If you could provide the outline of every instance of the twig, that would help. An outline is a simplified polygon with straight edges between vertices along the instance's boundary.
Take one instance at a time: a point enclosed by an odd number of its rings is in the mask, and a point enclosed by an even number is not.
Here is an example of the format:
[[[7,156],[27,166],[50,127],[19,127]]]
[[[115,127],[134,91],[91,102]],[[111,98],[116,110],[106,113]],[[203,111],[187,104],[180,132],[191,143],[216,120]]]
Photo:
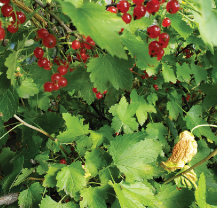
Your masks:
[[[0,196],[0,205],[5,205],[3,204],[9,205],[15,202],[16,201],[17,201],[19,194],[20,193],[10,193],[10,194],[2,196],[1,198]]]
[[[194,44],[188,44],[187,46],[177,53],[176,57],[180,54],[186,49],[193,45]]]
[[[165,184],[175,179],[176,178],[177,178],[187,173],[188,172],[189,172],[193,169],[194,169],[198,166],[202,164],[208,160],[212,157],[216,155],[217,153],[217,147],[215,150],[202,160],[197,163],[190,168],[181,173],[177,175],[172,177],[164,182]]]
[[[53,141],[55,141],[55,139],[50,135],[46,132],[42,130],[27,123],[20,118],[15,114],[14,117],[18,120],[24,125],[41,133],[45,135],[51,139]],[[64,152],[67,156],[68,154],[64,148],[63,148],[61,144],[60,147]]]

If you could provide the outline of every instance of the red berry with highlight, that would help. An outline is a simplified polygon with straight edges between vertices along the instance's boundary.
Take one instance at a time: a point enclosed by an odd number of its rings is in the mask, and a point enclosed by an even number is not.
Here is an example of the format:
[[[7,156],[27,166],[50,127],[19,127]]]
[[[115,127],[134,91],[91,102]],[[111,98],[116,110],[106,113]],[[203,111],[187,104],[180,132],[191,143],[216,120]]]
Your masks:
[[[117,8],[113,6],[111,6],[106,9],[106,10],[111,12],[112,13],[117,13]]]
[[[38,65],[39,67],[43,67],[47,64],[48,60],[47,58],[40,58],[38,61]]]
[[[67,71],[68,67],[66,66],[62,65],[58,67],[58,70],[60,75],[64,75],[67,74],[68,69]]]
[[[160,5],[159,3],[154,3],[152,0],[148,2],[146,6],[146,11],[150,14],[151,14],[155,13],[159,11]]]
[[[180,5],[178,1],[176,0],[170,0],[167,4],[166,8],[167,12],[171,13],[169,14],[173,14],[177,13],[180,7]]]
[[[103,96],[99,91],[96,95],[97,100],[98,99],[101,99]]]
[[[44,52],[42,48],[40,47],[36,47],[38,48],[35,48],[34,52],[34,56],[37,58],[42,58],[44,54]]]
[[[7,27],[9,28],[7,28],[10,33],[16,33],[18,30],[19,28],[17,23],[17,26],[14,22],[10,22],[12,23]]]
[[[7,4],[6,4],[2,6],[1,9],[1,13],[6,17],[10,17],[12,15],[13,7],[11,5]]]
[[[62,78],[60,74],[58,73],[54,73],[51,77],[52,82],[56,84],[57,82],[58,84],[58,81]]]
[[[150,26],[147,30],[147,33],[150,38],[157,38],[160,34],[160,27],[156,25],[154,25]]]
[[[51,66],[52,66],[50,61],[48,61],[44,64],[43,68],[46,70],[51,70]]]
[[[157,84],[154,84],[153,87],[154,87],[156,91],[160,89],[159,88]]]
[[[129,2],[125,0],[122,0],[118,2],[117,5],[117,9],[121,11],[119,12],[125,13],[129,10],[130,6]]]
[[[67,85],[67,79],[63,77],[58,81],[59,86],[66,87]]]
[[[46,82],[44,85],[44,90],[47,92],[52,92],[54,89],[54,83],[50,82]]]
[[[162,26],[165,27],[169,27],[171,24],[171,20],[169,18],[165,18],[162,23]]]
[[[126,13],[125,12],[122,16],[123,21],[127,24],[129,24],[131,22],[132,18],[132,16],[130,14]]]
[[[166,33],[161,33],[159,36],[159,41],[161,44],[168,43],[170,39],[169,35]]]
[[[1,3],[5,4],[9,4],[10,2],[10,0],[0,0]]]
[[[48,30],[44,28],[41,28],[37,30],[37,33],[39,37],[43,39],[44,37],[45,39],[45,36],[49,34]]]
[[[80,48],[81,46],[80,42],[78,40],[74,40],[72,43],[71,48],[72,46],[72,49],[76,50]]]
[[[141,5],[137,5],[134,9],[133,14],[134,18],[139,19],[142,17],[144,17],[146,13],[146,9],[145,6]]]
[[[97,93],[98,91],[96,90],[98,89],[93,87],[92,89],[93,93]]]
[[[17,10],[16,15],[15,17],[15,13],[13,11],[12,16],[13,20],[16,21],[16,16],[17,16],[17,23],[23,24],[23,22],[24,24],[26,20],[26,16],[22,11],[18,11]]]
[[[55,91],[59,90],[60,87],[59,84],[54,84],[54,89]]]
[[[67,164],[66,160],[65,159],[61,159],[63,160],[60,160],[60,164]]]
[[[52,48],[55,47],[57,42],[55,36],[51,34],[49,34],[44,37],[42,42],[44,46],[48,48]]]

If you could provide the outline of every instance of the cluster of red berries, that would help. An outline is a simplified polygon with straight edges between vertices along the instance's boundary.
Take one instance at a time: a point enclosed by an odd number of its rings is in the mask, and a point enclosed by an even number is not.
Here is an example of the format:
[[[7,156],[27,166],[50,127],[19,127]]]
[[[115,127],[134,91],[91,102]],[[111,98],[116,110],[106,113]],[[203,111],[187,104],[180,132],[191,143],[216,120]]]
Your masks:
[[[89,50],[91,50],[95,45],[95,43],[89,35],[86,39],[85,36],[83,36],[85,40],[85,42],[80,42],[79,40],[75,40],[73,41],[71,46],[74,50],[78,50],[77,55],[78,60],[82,61],[80,60],[82,59],[85,64],[87,60],[90,56],[87,54],[86,53],[86,49]]]
[[[13,21],[8,25],[7,30],[11,33],[16,33],[18,31],[19,25],[25,23],[26,19],[26,15],[21,11],[18,11],[14,12],[13,9],[12,5],[8,4],[10,3],[10,0],[0,0],[0,2],[4,4],[1,8],[1,12],[3,16],[8,17],[12,17]],[[5,31],[1,24],[0,25],[0,40],[4,39],[5,35]]]
[[[192,55],[194,55],[194,53],[190,51],[193,49],[189,48],[187,48],[185,49],[181,52],[186,54],[186,59],[191,58]]]
[[[186,98],[187,101],[191,100],[190,99],[190,95],[187,95]],[[183,96],[182,99],[183,102],[185,100]]]
[[[96,98],[99,99],[101,99],[103,96],[104,93],[104,95],[107,94],[107,90],[104,90],[103,95],[102,93],[98,92],[97,88],[92,87],[94,88],[92,88],[93,93],[97,94],[96,95]]]
[[[44,28],[40,28],[37,32],[38,36],[42,39],[42,43],[45,47],[50,48],[54,48],[56,45],[57,41],[54,35],[50,34],[49,34],[48,30]]]

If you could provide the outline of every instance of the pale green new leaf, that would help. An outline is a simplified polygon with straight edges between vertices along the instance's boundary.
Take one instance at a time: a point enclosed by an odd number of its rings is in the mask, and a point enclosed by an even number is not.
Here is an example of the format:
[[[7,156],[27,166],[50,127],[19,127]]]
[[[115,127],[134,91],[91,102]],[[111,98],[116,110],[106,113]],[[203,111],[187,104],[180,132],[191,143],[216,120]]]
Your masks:
[[[115,191],[120,204],[122,208],[143,208],[146,206],[150,207],[155,206],[159,207],[161,203],[154,195],[151,190],[151,189],[141,182],[130,183],[122,182],[118,184],[117,183],[113,184],[110,180],[109,184],[113,187]]]
[[[135,118],[133,118],[133,116],[136,112],[137,108],[138,110],[139,103],[133,103],[129,105],[125,97],[122,97],[119,103],[115,105],[110,108],[109,112],[113,114],[114,118],[112,120],[112,127],[115,131],[116,132],[120,132],[122,127],[125,133],[131,133],[137,130],[138,128],[138,123],[137,123]]]
[[[86,207],[91,208],[107,208],[107,206],[105,202],[105,199],[107,199],[107,195],[105,191],[106,190],[101,189],[97,187],[88,187],[90,188],[86,188],[81,191],[81,197],[83,197],[83,199],[80,203],[80,207],[82,208]]]
[[[79,208],[79,206],[78,205],[73,203],[74,202],[63,203],[59,203],[55,201],[49,196],[46,195],[46,197],[42,199],[40,206],[40,208]]]
[[[41,200],[43,191],[43,187],[41,186],[39,182],[34,182],[29,188],[25,190],[20,193],[18,198],[19,202],[18,202],[20,207],[23,208],[28,208],[33,207],[34,204],[35,206],[39,204]]]
[[[195,192],[195,198],[199,207],[202,208],[207,208],[206,203],[206,182],[204,173],[201,173],[198,184],[198,187]]]
[[[174,83],[176,83],[176,77],[174,73],[174,71],[170,66],[165,63],[164,63],[162,67],[163,71],[163,77],[165,81],[166,82],[170,82],[170,81]]]
[[[63,118],[66,122],[67,130],[59,135],[58,138],[59,141],[63,143],[71,142],[75,139],[72,137],[76,137],[84,135],[89,133],[89,125],[83,125],[83,123],[84,119],[79,119],[79,118],[75,116],[71,116],[71,114],[67,113],[63,113]]]
[[[104,7],[98,4],[94,4],[93,2],[84,4],[81,8],[75,8],[74,4],[67,2],[59,1],[63,8],[63,12],[71,18],[73,23],[81,34],[88,36],[89,35],[96,43],[98,45],[102,48],[107,50],[112,56],[118,56],[116,57],[127,59],[127,56],[123,47],[121,41],[120,37],[118,33],[121,29],[126,27],[125,23],[123,22],[121,18],[116,15],[106,11]]]
[[[58,190],[63,190],[67,193],[65,194],[72,196],[70,197],[74,197],[78,191],[82,190],[83,188],[86,184],[85,176],[85,172],[80,162],[78,161],[76,162],[74,162],[70,165],[63,168],[62,168],[60,172],[58,172],[56,179],[57,179],[57,183],[56,186],[60,189]]]
[[[132,32],[136,32],[138,29],[143,30],[144,30],[151,25],[152,25],[153,21],[153,17],[155,16],[150,16],[152,17],[142,17],[144,18],[133,20],[133,18],[130,24],[129,23],[129,28]]]
[[[19,97],[15,88],[11,87],[9,89],[2,94],[1,93],[0,106],[0,113],[4,114],[3,115],[3,121],[8,121],[16,112],[18,108],[19,102]]]
[[[17,86],[17,91],[19,95],[19,97],[25,98],[29,98],[29,97],[39,93],[39,89],[38,89],[36,84],[32,82],[34,81],[31,79],[25,79],[24,82],[23,80],[21,84],[18,88]]]
[[[119,88],[124,89],[130,90],[131,87],[133,83],[133,77],[131,71],[128,69],[132,67],[134,63],[134,59],[129,58],[129,60],[118,59],[117,57],[113,57],[109,55],[106,55],[101,57],[92,59],[90,61],[87,65],[87,72],[91,72],[90,77],[91,81],[94,82],[94,87],[97,87],[98,91],[103,92],[108,89],[111,85],[118,90]]]
[[[161,151],[161,144],[157,140],[151,139],[143,139],[147,136],[143,133],[135,133],[127,135],[116,137],[111,143],[111,148],[110,146],[109,151],[112,156],[114,163],[120,170],[122,172],[126,175],[126,181],[142,180],[141,179],[153,177],[155,169],[156,168],[150,164],[155,161]]]

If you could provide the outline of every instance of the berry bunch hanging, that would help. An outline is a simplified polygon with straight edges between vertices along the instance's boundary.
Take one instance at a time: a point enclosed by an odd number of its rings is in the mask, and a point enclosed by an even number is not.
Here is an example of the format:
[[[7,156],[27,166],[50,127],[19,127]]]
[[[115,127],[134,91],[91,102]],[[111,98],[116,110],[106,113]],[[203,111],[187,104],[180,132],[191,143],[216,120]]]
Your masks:
[[[93,94],[94,92],[96,94],[96,98],[99,99],[100,99],[104,96],[103,95],[107,94],[107,90],[103,90],[105,91],[102,93],[98,92],[97,88],[92,87],[94,88],[92,88]]]

